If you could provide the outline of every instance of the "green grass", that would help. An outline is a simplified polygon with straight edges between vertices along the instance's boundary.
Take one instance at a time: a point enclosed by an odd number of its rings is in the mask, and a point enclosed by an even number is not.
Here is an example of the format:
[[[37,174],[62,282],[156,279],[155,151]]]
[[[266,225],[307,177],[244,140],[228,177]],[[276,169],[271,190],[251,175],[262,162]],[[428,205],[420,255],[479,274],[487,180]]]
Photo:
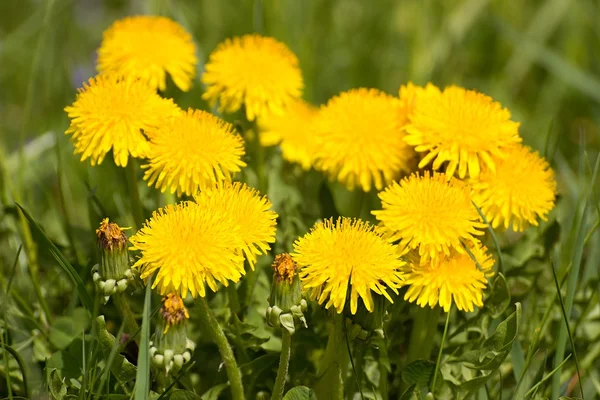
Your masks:
[[[318,106],[344,89],[373,86],[396,96],[403,82],[455,84],[485,92],[511,110],[525,142],[549,158],[558,180],[559,199],[547,221],[521,235],[493,232],[485,236],[506,280],[487,292],[490,303],[471,314],[452,312],[436,384],[443,380],[442,399],[452,388],[477,399],[600,397],[600,269],[600,219],[598,174],[600,142],[600,28],[597,22],[600,5],[596,0],[548,0],[517,3],[479,0],[448,1],[336,0],[147,1],[0,0],[0,339],[0,398],[37,397],[64,392],[83,399],[110,393],[141,398],[152,388],[150,360],[144,351],[153,332],[159,296],[139,288],[131,298],[130,310],[142,327],[124,344],[98,332],[97,315],[105,315],[107,335],[127,331],[118,307],[95,298],[90,269],[97,261],[94,231],[102,218],[109,217],[121,225],[136,227],[165,201],[157,191],[139,183],[139,169],[121,170],[109,158],[98,168],[79,161],[65,132],[69,122],[63,108],[74,101],[77,87],[95,73],[95,53],[106,27],[126,14],[159,13],[177,20],[191,33],[198,48],[198,76],[210,52],[226,37],[258,31],[284,41],[298,56],[306,85],[304,98]],[[235,315],[228,309],[228,290],[221,290],[207,299],[238,357],[248,400],[274,385],[281,343],[278,332],[265,324],[263,316],[271,280],[268,265],[274,254],[290,250],[292,242],[322,216],[353,213],[368,218],[374,197],[349,196],[342,187],[327,186],[317,172],[302,174],[282,161],[277,151],[269,149],[262,154],[267,164],[250,157],[243,179],[265,190],[280,216],[278,239],[269,257],[260,258],[257,271],[232,289],[240,305]],[[368,348],[349,376],[346,389],[362,390],[364,398],[397,399],[412,383],[402,381],[415,311],[398,297],[383,328],[387,338]],[[217,349],[191,303],[189,332],[197,347],[193,361],[168,387],[173,398],[189,390],[206,399],[230,398],[227,376]],[[326,314],[313,304],[307,316],[309,329],[299,329],[293,336],[287,391],[294,386],[313,387],[327,338]],[[182,94],[171,82],[166,93],[182,107],[209,108],[201,98],[204,89],[197,76],[191,91]],[[440,349],[445,315],[438,318],[430,362]],[[522,306],[518,330],[511,338],[509,322],[517,302]],[[483,359],[495,364],[493,369],[482,368]],[[416,370],[427,377],[434,369]],[[491,336],[503,349],[492,348]],[[129,352],[139,344],[141,355]]]

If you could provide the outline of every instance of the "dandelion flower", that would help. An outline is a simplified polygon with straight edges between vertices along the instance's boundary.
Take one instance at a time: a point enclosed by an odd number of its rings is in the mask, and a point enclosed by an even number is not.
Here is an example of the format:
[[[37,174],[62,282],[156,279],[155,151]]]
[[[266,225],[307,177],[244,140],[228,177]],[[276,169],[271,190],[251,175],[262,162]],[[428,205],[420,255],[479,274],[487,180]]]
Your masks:
[[[438,258],[421,263],[418,258],[408,257],[410,261],[403,268],[407,278],[401,284],[409,287],[405,294],[404,299],[410,302],[415,302],[422,307],[429,306],[433,308],[438,305],[447,313],[454,302],[459,310],[472,312],[475,306],[483,307],[483,291],[486,287],[488,278],[492,276],[494,261],[487,251],[486,247],[477,242],[469,244],[469,249],[478,264],[476,264],[470,254],[453,251],[448,255],[442,255]]]
[[[518,145],[507,150],[505,159],[495,159],[496,169],[495,173],[488,169],[484,169],[478,178],[471,180],[473,200],[481,209],[489,223],[495,228],[502,226],[506,230],[511,226],[515,231],[523,231],[529,224],[538,226],[537,218],[544,220],[554,206],[556,191],[556,184],[553,171],[547,162],[529,147]]]
[[[417,95],[413,112],[410,116],[410,123],[406,128],[405,142],[415,147],[415,151],[427,153],[418,165],[421,169],[433,161],[433,169],[437,170],[448,160],[447,173],[452,176],[458,169],[458,174],[462,179],[466,176],[475,177],[479,175],[482,163],[493,171],[495,170],[494,158],[503,157],[506,147],[519,143],[521,139],[518,135],[519,123],[510,120],[511,113],[490,97],[478,92],[454,86],[447,87],[443,92],[431,85]]]
[[[98,69],[101,73],[114,72],[122,76],[138,77],[148,82],[151,87],[162,91],[166,90],[166,73],[170,75],[174,82],[181,90],[186,91],[190,89],[196,69],[197,59],[195,53],[195,46],[189,33],[179,24],[165,17],[149,16],[132,16],[117,21],[104,32],[102,44],[98,52]]]
[[[326,172],[352,190],[356,185],[366,192],[370,191],[372,186],[381,189],[395,179],[401,172],[409,172],[413,151],[403,140],[403,135],[400,130],[400,100],[375,89],[361,88],[342,93],[328,101],[326,106],[322,107],[315,119],[314,124],[317,146],[315,152],[316,168]]]
[[[274,114],[268,115],[261,119],[260,124],[261,129],[260,136],[260,141],[263,146],[269,146],[280,145],[283,158],[290,162],[300,164],[304,170],[309,170],[313,162],[315,147],[315,141],[311,127],[312,122],[317,111],[315,107],[299,99],[291,101],[282,113],[284,114]]]
[[[243,259],[237,250],[244,245],[232,220],[220,210],[212,210],[192,202],[184,202],[174,205],[169,205],[154,212],[152,216],[130,240],[133,245],[130,249],[140,251],[141,255],[133,267],[139,269],[141,278],[146,279],[158,270],[152,288],[158,287],[160,294],[164,295],[174,292],[184,298],[189,293],[194,297],[206,295],[205,284],[213,291],[217,291],[217,281],[228,287],[230,281],[237,282],[245,272],[243,265]]]
[[[439,252],[449,255],[452,248],[460,253],[464,252],[461,241],[473,242],[477,240],[474,236],[484,233],[478,229],[486,227],[480,221],[480,216],[472,203],[468,186],[459,180],[452,178],[448,182],[448,176],[441,173],[430,174],[427,170],[422,176],[414,174],[398,183],[394,182],[386,190],[379,193],[383,210],[371,211],[383,225],[385,230],[391,235],[391,240],[400,240],[400,248],[406,250],[419,248],[419,252],[422,257],[435,258]]]
[[[372,292],[385,296],[389,301],[394,302],[387,292],[387,287],[396,293],[403,278],[401,268],[404,264],[399,257],[396,246],[390,243],[368,223],[348,218],[339,218],[334,223],[332,218],[316,224],[309,233],[295,241],[292,257],[299,267],[303,288],[310,291],[312,298],[322,305],[327,299],[326,308],[333,306],[338,313],[342,313],[349,293],[351,314],[356,314],[359,296],[367,309],[371,313],[374,307]]]
[[[409,118],[413,111],[415,106],[416,100],[418,94],[425,90],[424,88],[413,84],[412,82],[409,82],[405,85],[401,85],[399,90],[400,108],[400,125],[404,128],[406,124],[408,124],[410,120]],[[432,85],[429,83],[428,87]]]
[[[303,87],[303,81],[297,58],[284,44],[270,37],[265,37],[255,34],[225,40],[215,51],[211,53],[201,81],[207,85],[207,89],[203,96],[214,107],[219,100],[219,110],[230,113],[239,110],[243,103],[247,118],[250,122],[267,113],[281,113],[286,105],[292,100],[301,96]]]
[[[196,203],[208,209],[212,209],[230,217],[236,226],[236,232],[240,237],[242,244],[240,249],[253,270],[256,263],[258,255],[265,254],[270,248],[269,243],[275,243],[276,223],[277,214],[271,210],[272,204],[265,196],[261,197],[257,191],[240,182],[231,183],[226,182],[206,188],[194,196]]]
[[[161,98],[152,88],[140,80],[132,78],[120,78],[114,74],[107,74],[92,78],[80,88],[75,102],[70,106],[64,108],[72,122],[65,134],[72,134],[76,154],[81,154],[81,162],[89,158],[92,165],[100,164],[111,148],[116,165],[126,167],[129,156],[140,158],[146,157],[149,149],[148,142],[142,131],[146,131],[155,127],[164,119],[181,111],[172,101]]]
[[[186,113],[182,113],[172,118],[167,119],[156,128],[148,132],[150,143],[148,155],[148,164],[143,166],[146,170],[144,177],[149,186],[155,186],[163,192],[168,189],[173,193],[191,195],[200,189],[224,180],[230,181],[234,173],[239,172],[246,164],[241,160],[245,153],[242,137],[235,133],[232,125],[205,111],[189,109]]]

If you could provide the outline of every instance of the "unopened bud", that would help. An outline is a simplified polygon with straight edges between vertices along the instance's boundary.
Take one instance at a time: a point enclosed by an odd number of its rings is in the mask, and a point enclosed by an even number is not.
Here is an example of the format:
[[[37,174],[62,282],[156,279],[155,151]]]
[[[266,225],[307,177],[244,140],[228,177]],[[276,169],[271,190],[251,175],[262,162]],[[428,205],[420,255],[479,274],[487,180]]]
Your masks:
[[[297,271],[297,266],[289,254],[285,253],[276,256],[272,265],[274,273],[269,300],[270,307],[267,308],[266,317],[268,324],[275,327],[281,327],[286,329],[293,334],[296,328],[295,321],[300,321],[306,327],[306,322],[303,312],[307,307],[307,303],[302,297],[300,280]]]

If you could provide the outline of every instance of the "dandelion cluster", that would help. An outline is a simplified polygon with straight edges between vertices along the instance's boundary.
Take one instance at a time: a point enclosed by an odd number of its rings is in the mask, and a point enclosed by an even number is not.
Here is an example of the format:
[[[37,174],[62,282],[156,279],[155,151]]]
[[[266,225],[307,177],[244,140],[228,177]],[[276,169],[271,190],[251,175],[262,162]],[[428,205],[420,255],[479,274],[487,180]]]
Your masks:
[[[391,302],[405,286],[404,300],[423,306],[470,311],[483,306],[484,291],[494,273],[494,260],[483,242],[485,230],[499,228],[520,231],[547,218],[555,203],[556,185],[550,165],[532,149],[521,144],[518,122],[513,121],[507,108],[485,94],[452,85],[442,89],[430,83],[422,87],[408,81],[394,96],[373,88],[350,88],[317,107],[302,98],[304,84],[298,58],[285,44],[273,38],[255,34],[227,39],[210,54],[201,79],[206,88],[202,98],[223,113],[243,112],[246,130],[257,130],[245,138],[256,138],[256,145],[279,147],[283,160],[300,165],[305,172],[313,168],[329,179],[367,196],[377,190],[382,209],[371,211],[379,225],[346,216],[318,221],[309,232],[295,240],[291,256],[276,258],[282,270],[299,274],[303,291],[319,304],[338,313],[373,312],[376,302],[384,298]],[[192,36],[177,23],[165,17],[139,16],[119,20],[106,30],[98,55],[98,75],[84,84],[73,104],[65,109],[71,121],[67,130],[82,161],[90,158],[92,165],[100,164],[111,150],[116,166],[126,166],[130,157],[142,159],[143,180],[160,191],[186,197],[184,201],[158,208],[131,239],[132,249],[140,253],[134,265],[144,280],[156,274],[152,286],[167,297],[163,308],[181,319],[188,316],[181,298],[206,296],[206,286],[215,292],[219,286],[238,282],[245,274],[244,262],[254,269],[260,256],[268,254],[275,239],[277,215],[268,199],[235,178],[255,155],[232,124],[206,111],[190,108],[185,111],[156,92],[166,90],[167,74],[182,91],[191,89],[197,62]]]

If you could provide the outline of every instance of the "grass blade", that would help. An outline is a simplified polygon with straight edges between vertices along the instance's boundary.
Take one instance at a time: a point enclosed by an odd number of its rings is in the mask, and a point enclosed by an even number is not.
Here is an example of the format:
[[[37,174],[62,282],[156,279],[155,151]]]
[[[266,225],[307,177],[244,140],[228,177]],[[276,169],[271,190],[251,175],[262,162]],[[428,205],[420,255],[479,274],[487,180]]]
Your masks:
[[[20,204],[16,203],[17,206],[21,211],[29,223],[34,232],[42,239],[45,246],[65,272],[67,273],[73,282],[83,305],[91,312],[93,312],[93,301],[86,288],[81,278],[67,259],[47,236],[31,216]]]
[[[537,390],[542,384],[556,373],[569,359],[571,355],[568,355],[566,359],[547,375],[544,377],[525,394],[524,399],[526,398]]]
[[[563,317],[565,323],[573,353],[576,368],[578,379],[578,381],[582,399],[584,399],[584,395],[581,378],[580,370],[574,342],[569,324],[567,315],[562,297],[558,280],[553,262],[552,265],[552,270],[560,305]]]
[[[139,350],[135,388],[135,400],[147,400],[150,388],[150,371],[149,348],[149,333],[151,302],[151,288],[153,279],[151,278],[148,282],[146,287],[141,330],[141,336],[139,346]]]

